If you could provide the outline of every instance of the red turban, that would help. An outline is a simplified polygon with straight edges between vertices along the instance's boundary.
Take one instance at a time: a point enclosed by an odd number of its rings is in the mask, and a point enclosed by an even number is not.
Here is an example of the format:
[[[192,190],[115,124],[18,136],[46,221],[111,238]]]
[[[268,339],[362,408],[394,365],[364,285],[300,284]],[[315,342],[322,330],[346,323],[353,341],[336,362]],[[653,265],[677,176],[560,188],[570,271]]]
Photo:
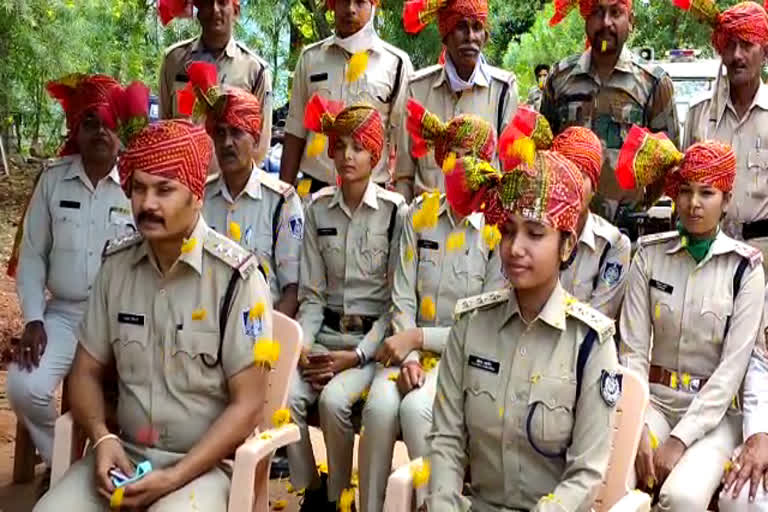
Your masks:
[[[424,29],[436,16],[440,35],[444,37],[455,28],[459,21],[465,18],[474,19],[486,24],[488,16],[488,0],[406,0],[403,9],[403,20],[405,31],[414,35]]]
[[[135,82],[125,89],[120,88],[114,91],[111,98],[113,108],[116,112],[119,124],[118,131],[126,146],[118,161],[120,181],[126,195],[130,197],[131,177],[136,170],[178,181],[188,188],[198,199],[202,199],[206,177],[213,150],[210,140],[203,127],[184,120],[163,121],[153,124],[148,124],[148,99],[149,89],[139,82]]]
[[[728,9],[721,13],[713,0],[673,0],[675,5],[692,13],[695,17],[713,28],[712,43],[717,52],[722,55],[729,41],[734,38],[739,39],[762,46],[768,46],[768,16],[764,7],[759,4],[750,1],[742,2]]]
[[[436,161],[441,167],[447,155],[456,147],[466,150],[469,156],[473,156],[485,161],[489,161],[493,158],[496,147],[496,135],[492,126],[485,120],[472,114],[462,114],[445,123],[436,115],[428,111],[417,101],[411,98],[407,104],[408,114],[407,129],[413,141],[411,153],[416,159],[426,155],[429,146],[434,146],[434,153]]]
[[[308,103],[305,112],[304,125],[308,130],[328,136],[328,156],[333,160],[336,138],[340,136],[350,136],[371,153],[372,167],[375,167],[380,160],[384,144],[384,129],[380,114],[374,107],[364,104],[356,104],[344,107],[343,103],[324,99],[320,95],[314,94]]]
[[[158,11],[161,21],[164,26],[174,19],[177,18],[191,18],[193,14],[193,5],[199,8],[198,4],[198,0],[158,0]],[[238,0],[231,0],[235,7],[239,7],[240,1]]]
[[[601,2],[598,0],[554,0],[554,14],[549,23],[551,27],[557,24],[564,19],[573,8],[578,4],[580,15],[586,20],[594,11]],[[632,10],[632,0],[616,0],[616,3],[624,5],[628,10]]]
[[[692,182],[705,183],[726,193],[732,190],[736,172],[736,155],[729,145],[715,141],[706,141],[692,145],[686,152],[682,162],[677,170],[668,174],[665,189],[667,195],[675,199],[678,195],[680,184],[684,182]]]
[[[602,145],[598,137],[589,129],[585,127],[575,126],[568,128],[553,139],[552,149],[558,152],[570,160],[583,172],[589,177],[593,190],[597,190],[601,172],[602,164]]]
[[[81,152],[76,143],[77,133],[81,122],[87,113],[93,112],[99,117],[102,123],[111,129],[115,130],[115,121],[109,107],[109,99],[111,90],[120,85],[114,78],[104,75],[88,75],[77,74],[64,77],[56,81],[47,82],[46,88],[50,96],[59,101],[66,115],[66,121],[68,132],[67,140],[60,151],[60,157]]]

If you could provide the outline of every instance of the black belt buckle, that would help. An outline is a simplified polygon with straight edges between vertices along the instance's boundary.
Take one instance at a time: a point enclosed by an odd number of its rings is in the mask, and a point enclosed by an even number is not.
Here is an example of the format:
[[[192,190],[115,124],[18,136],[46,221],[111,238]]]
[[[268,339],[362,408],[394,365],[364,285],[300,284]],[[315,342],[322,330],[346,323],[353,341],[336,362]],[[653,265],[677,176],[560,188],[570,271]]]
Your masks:
[[[339,324],[341,334],[354,333],[359,333],[364,331],[363,318],[358,315],[342,315]]]

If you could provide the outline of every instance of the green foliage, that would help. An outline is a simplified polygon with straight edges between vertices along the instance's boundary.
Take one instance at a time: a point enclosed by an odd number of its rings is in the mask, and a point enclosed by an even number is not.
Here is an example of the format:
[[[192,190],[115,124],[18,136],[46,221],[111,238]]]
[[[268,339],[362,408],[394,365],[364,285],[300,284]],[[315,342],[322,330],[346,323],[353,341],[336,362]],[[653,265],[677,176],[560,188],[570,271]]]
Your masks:
[[[385,7],[379,9],[377,13],[377,29],[381,37],[390,43],[400,48],[410,56],[415,69],[417,69],[436,64],[442,48],[442,43],[435,23],[433,23],[416,35],[407,34],[404,29],[402,20],[403,0],[386,0]]]

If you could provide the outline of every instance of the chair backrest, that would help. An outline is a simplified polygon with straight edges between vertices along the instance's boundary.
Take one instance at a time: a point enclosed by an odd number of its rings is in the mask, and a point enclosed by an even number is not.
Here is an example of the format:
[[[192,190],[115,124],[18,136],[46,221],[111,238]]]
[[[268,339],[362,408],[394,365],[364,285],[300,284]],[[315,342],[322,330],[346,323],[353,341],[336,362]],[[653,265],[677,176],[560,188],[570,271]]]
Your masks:
[[[622,367],[620,371],[623,375],[622,382],[622,395],[617,405],[617,418],[615,423],[609,465],[593,508],[597,512],[606,512],[628,492],[628,484],[633,468],[636,454],[645,419],[645,411],[649,401],[649,391],[647,382],[634,372]]]
[[[266,396],[263,421],[258,428],[262,431],[272,428],[272,416],[275,411],[286,406],[288,394],[294,371],[297,371],[297,365],[303,342],[303,333],[301,327],[296,321],[277,311],[273,311],[273,337],[280,345],[280,352],[278,360],[269,375],[268,388]]]

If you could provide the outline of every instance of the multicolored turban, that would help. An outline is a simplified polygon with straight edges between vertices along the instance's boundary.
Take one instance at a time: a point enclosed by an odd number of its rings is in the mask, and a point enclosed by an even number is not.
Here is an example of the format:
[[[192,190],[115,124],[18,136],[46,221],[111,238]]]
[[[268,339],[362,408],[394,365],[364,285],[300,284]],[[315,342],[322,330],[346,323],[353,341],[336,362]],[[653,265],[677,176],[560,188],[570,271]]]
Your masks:
[[[469,18],[477,20],[484,24],[488,21],[488,0],[406,0],[403,9],[403,22],[406,33],[415,34],[421,31],[437,17],[438,29],[440,34],[443,38],[454,29],[457,24],[464,18]]]
[[[700,21],[707,24],[713,28],[712,43],[717,52],[722,55],[729,41],[734,38],[742,40],[765,47],[768,46],[768,15],[765,8],[759,4],[749,1],[742,2],[722,12],[718,9],[713,0],[672,0],[675,5],[691,13]]]
[[[96,114],[104,125],[115,130],[115,121],[109,105],[110,92],[120,84],[112,77],[98,74],[94,75],[74,74],[47,83],[46,88],[49,95],[59,101],[66,115],[66,121],[68,132],[67,139],[59,152],[60,156],[75,154],[80,152],[76,139],[80,125],[85,115],[92,112]]]
[[[193,15],[193,6],[198,7],[198,0],[158,0],[158,13],[164,26],[168,25],[174,18],[191,18]],[[240,3],[240,0],[232,0],[235,7],[239,7]]]
[[[208,134],[213,137],[217,123],[221,122],[240,129],[250,134],[257,142],[260,138],[262,122],[262,111],[260,101],[253,95],[241,89],[232,87],[220,87],[218,83],[216,66],[210,63],[195,61],[187,65],[187,73],[190,79],[187,86],[177,94],[179,112],[184,115],[205,118],[205,127]]]
[[[206,177],[213,150],[212,144],[203,127],[186,120],[167,120],[152,124],[148,124],[148,104],[149,88],[140,82],[135,82],[126,88],[118,88],[111,94],[111,102],[118,121],[118,132],[125,147],[119,158],[118,167],[121,185],[127,196],[131,196],[131,179],[135,170],[178,181],[188,188],[198,199],[202,199]]]
[[[411,98],[407,104],[408,115],[406,127],[412,139],[411,155],[416,159],[426,155],[430,147],[434,147],[434,154],[437,164],[442,167],[445,159],[452,150],[457,147],[466,150],[469,156],[473,156],[485,161],[491,161],[496,147],[496,135],[492,126],[485,120],[472,114],[462,114],[445,123],[436,115],[428,111],[417,101]]]
[[[328,156],[333,160],[336,138],[342,136],[350,136],[371,153],[372,167],[376,166],[381,157],[385,140],[384,129],[380,113],[373,106],[365,104],[355,104],[345,107],[343,103],[326,99],[315,93],[308,103],[305,112],[304,125],[309,130],[328,137]],[[307,151],[312,153],[311,147]],[[321,137],[320,141],[325,142]]]
[[[616,171],[617,181],[622,188],[629,189],[636,185],[645,186],[662,178],[666,179],[665,194],[675,199],[679,192],[680,184],[687,181],[708,184],[726,193],[732,190],[736,171],[736,159],[735,154],[729,145],[715,141],[706,141],[692,145],[684,154],[679,152],[671,141],[662,133],[653,134],[642,128],[633,125],[620,152]]]
[[[586,127],[576,126],[571,126],[554,138],[552,145],[552,149],[558,152],[570,160],[584,173],[589,177],[593,190],[597,190],[602,168],[602,145],[596,134]]]
[[[527,106],[520,106],[513,119],[506,127],[500,138],[499,148],[500,146],[499,156],[503,169],[508,170],[513,169],[522,163],[533,165],[536,151],[552,149],[553,136],[550,125],[544,116]]]
[[[549,22],[550,26],[554,26],[563,20],[576,5],[578,5],[581,17],[586,20],[595,10],[600,3],[600,0],[554,0],[554,14]],[[630,12],[632,8],[632,0],[617,0],[616,3],[624,5]]]

